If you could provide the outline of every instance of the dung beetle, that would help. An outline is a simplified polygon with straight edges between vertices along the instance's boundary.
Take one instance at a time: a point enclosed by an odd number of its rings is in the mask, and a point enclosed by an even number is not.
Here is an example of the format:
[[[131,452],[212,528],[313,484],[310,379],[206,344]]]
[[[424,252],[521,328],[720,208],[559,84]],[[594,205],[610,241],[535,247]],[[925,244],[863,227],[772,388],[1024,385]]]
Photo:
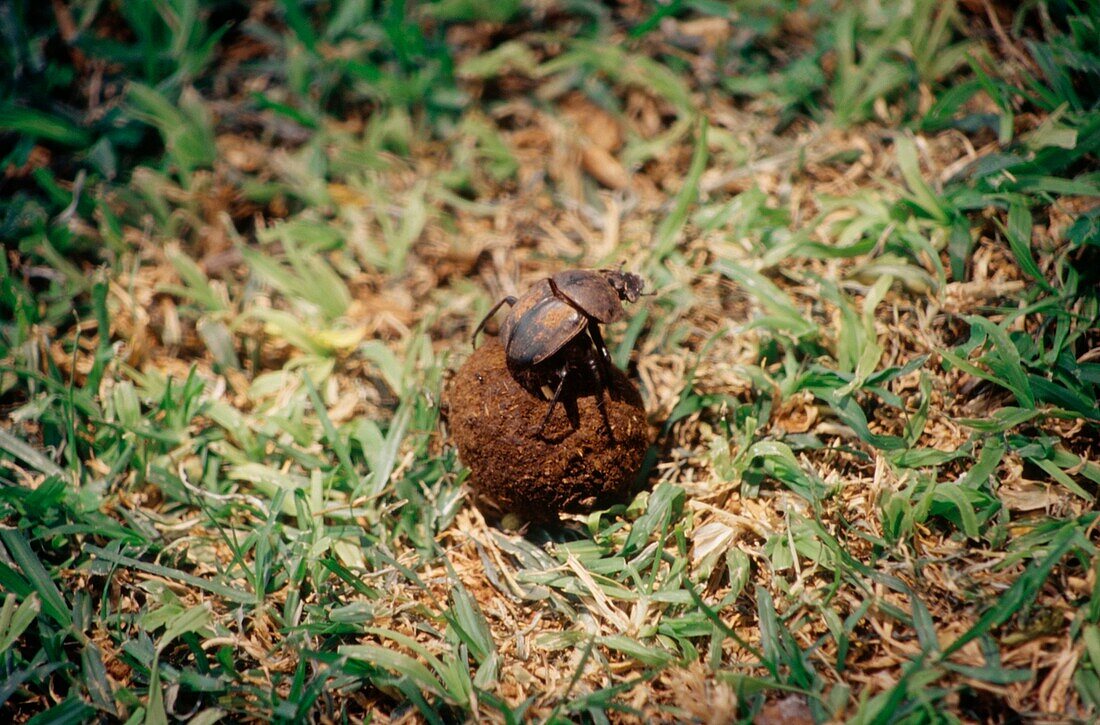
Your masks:
[[[550,405],[536,435],[540,435],[560,398],[566,379],[572,371],[594,367],[604,388],[609,388],[611,381],[611,357],[598,326],[621,320],[625,314],[621,301],[635,302],[643,293],[644,281],[639,275],[612,269],[594,270],[566,270],[539,281],[519,298],[508,296],[497,302],[479,324],[473,335],[474,340],[487,322],[505,303],[512,307],[499,332],[509,368],[523,374],[546,365],[551,368],[545,371],[559,378]],[[591,355],[582,355],[572,343],[585,331],[589,340],[582,348],[596,351],[595,366],[591,365]]]

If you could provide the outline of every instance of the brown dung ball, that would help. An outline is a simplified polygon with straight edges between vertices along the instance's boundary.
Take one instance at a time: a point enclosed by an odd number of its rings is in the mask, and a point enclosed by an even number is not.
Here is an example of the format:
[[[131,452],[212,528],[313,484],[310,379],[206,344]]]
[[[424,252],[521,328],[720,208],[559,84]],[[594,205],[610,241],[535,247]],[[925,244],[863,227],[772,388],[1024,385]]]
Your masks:
[[[513,514],[530,521],[553,521],[559,513],[581,513],[617,503],[628,493],[640,469],[649,441],[649,430],[640,393],[621,371],[613,368],[611,390],[602,387],[595,375],[569,375],[558,404],[540,436],[536,434],[551,402],[519,384],[507,366],[505,352],[498,340],[490,340],[477,349],[457,372],[448,392],[448,417],[461,460],[471,469],[471,483],[477,503],[490,514]]]

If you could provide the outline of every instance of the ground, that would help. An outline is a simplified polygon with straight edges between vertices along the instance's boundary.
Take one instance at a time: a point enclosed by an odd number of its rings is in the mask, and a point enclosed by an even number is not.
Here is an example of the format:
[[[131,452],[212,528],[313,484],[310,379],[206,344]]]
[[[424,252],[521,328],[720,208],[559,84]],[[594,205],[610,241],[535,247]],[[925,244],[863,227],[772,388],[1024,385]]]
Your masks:
[[[16,3],[3,11],[4,59],[16,72],[0,81],[0,238],[0,598],[0,708],[15,720],[291,721],[1088,722],[1100,707],[1100,584],[1096,500],[1100,475],[1100,52],[1097,2],[707,2],[326,2]],[[470,484],[441,407],[476,325],[494,302],[563,269],[622,265],[653,290],[605,330],[615,362],[639,387],[652,437],[636,497],[556,525],[489,520],[471,503]]]

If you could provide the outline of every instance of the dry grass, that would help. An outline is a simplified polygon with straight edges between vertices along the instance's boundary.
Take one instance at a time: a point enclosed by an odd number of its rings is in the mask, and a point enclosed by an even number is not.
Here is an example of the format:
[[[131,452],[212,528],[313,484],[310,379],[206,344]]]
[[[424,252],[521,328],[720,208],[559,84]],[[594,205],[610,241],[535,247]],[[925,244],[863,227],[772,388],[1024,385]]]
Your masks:
[[[228,35],[213,74],[232,90],[194,101],[211,113],[216,157],[185,174],[178,159],[136,168],[131,180],[93,189],[104,209],[67,219],[71,235],[105,245],[104,255],[49,256],[50,241],[9,251],[8,268],[48,305],[47,283],[71,290],[78,314],[31,324],[3,362],[4,479],[27,493],[56,480],[68,491],[37,511],[22,494],[4,496],[6,530],[30,541],[72,615],[50,620],[47,588],[7,537],[3,587],[40,613],[2,661],[10,674],[56,639],[96,653],[101,663],[36,675],[6,698],[17,722],[62,700],[70,687],[105,717],[227,715],[234,719],[536,720],[697,721],[861,720],[1082,721],[1094,718],[1099,594],[1095,501],[1100,455],[1097,416],[1042,397],[1029,406],[1012,389],[1024,339],[1048,341],[1056,325],[1075,364],[1093,362],[1099,342],[1095,293],[1068,294],[1065,269],[1087,259],[1065,234],[1094,203],[1089,193],[1033,191],[1026,244],[1055,291],[1041,297],[1008,238],[1006,208],[966,169],[1007,149],[991,128],[920,130],[936,99],[963,80],[956,68],[911,90],[875,98],[870,116],[844,128],[828,113],[787,119],[773,97],[728,94],[718,80],[723,54],[747,30],[721,16],[668,18],[637,41],[620,29],[647,16],[628,2],[597,45],[565,40],[575,19],[535,2],[529,27],[457,24],[448,35],[467,109],[444,124],[363,103],[312,128],[243,104],[250,86],[289,104],[293,95],[233,64],[277,51],[251,36]],[[642,392],[656,439],[646,493],[616,509],[520,532],[491,527],[466,500],[465,475],[438,409],[448,374],[468,355],[470,330],[493,300],[564,268],[619,263],[649,279],[658,294],[608,336]],[[809,46],[826,18],[802,9],[753,40],[778,55]],[[1015,115],[1011,137],[1026,138],[1057,118],[1035,110]],[[971,234],[962,278],[952,272],[952,228]],[[975,338],[975,314],[1017,339],[1014,359],[992,331]],[[965,112],[998,114],[996,100],[977,93]],[[1000,57],[1006,77],[1035,70],[1013,55]],[[1096,174],[1094,152],[1073,169],[1082,185]],[[1006,52],[978,31],[968,52]],[[118,241],[105,240],[104,208],[118,214]],[[959,22],[985,30],[981,13]]]

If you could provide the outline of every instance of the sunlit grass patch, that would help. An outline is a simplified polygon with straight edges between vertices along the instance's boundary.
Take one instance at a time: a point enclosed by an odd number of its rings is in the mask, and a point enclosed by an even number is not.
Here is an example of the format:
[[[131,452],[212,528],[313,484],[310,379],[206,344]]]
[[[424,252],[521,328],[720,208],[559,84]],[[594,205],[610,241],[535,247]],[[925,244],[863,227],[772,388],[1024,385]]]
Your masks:
[[[675,3],[652,7],[595,3],[256,4],[171,2],[142,8],[107,4],[47,13],[17,2],[3,52],[19,73],[0,82],[0,133],[6,141],[0,207],[0,519],[0,707],[22,719],[314,719],[750,721],[788,707],[817,721],[912,722],[1033,717],[1091,719],[1100,705],[1100,618],[1096,499],[1100,486],[1098,232],[1096,3],[1038,4],[1016,13],[928,2],[823,4]],[[553,527],[494,527],[467,501],[467,473],[448,438],[447,380],[468,354],[472,327],[493,301],[559,269],[617,265],[645,276],[655,294],[607,332],[614,362],[639,382],[654,436],[635,498]]]

